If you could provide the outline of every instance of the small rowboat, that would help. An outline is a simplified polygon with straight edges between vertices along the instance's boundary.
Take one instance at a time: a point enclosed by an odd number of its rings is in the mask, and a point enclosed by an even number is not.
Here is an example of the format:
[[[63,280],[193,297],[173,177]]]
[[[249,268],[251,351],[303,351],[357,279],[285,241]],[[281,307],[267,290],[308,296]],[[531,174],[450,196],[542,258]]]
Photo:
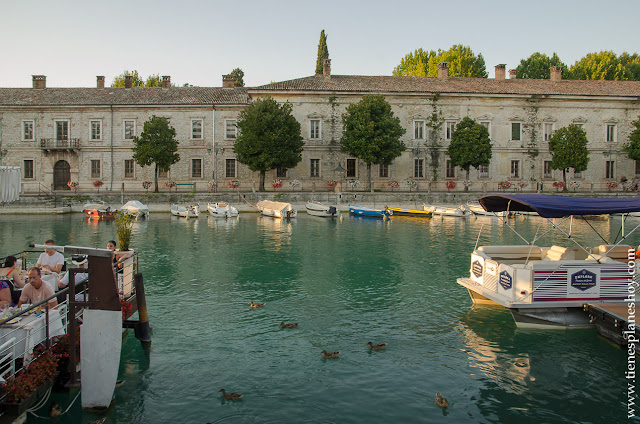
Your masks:
[[[270,201],[266,200],[262,200],[257,203],[256,206],[260,211],[262,215],[285,219],[294,218],[297,216],[297,211],[293,209],[292,205],[290,203]]]
[[[386,207],[383,209],[377,209],[365,207],[354,205],[349,204],[349,210],[350,214],[352,214],[356,216],[369,217],[382,218],[386,218],[394,213]]]
[[[222,218],[239,217],[239,212],[235,207],[231,206],[226,202],[217,202],[213,203],[208,203],[207,209],[208,209],[210,215],[217,218]]]
[[[119,211],[116,209],[112,209],[111,206],[103,202],[97,203],[88,203],[83,206],[83,211],[89,218],[108,219],[113,219],[115,215]]]
[[[471,214],[469,210],[463,205],[456,208],[451,207],[447,207],[428,205],[424,204],[422,208],[426,211],[430,211],[434,215],[446,216],[459,217],[467,217]]]
[[[317,202],[307,202],[305,206],[308,215],[314,216],[325,217],[335,217],[337,213],[337,208],[334,206],[328,206],[321,204]]]
[[[185,206],[175,204],[171,204],[171,210],[172,215],[177,216],[188,218],[192,217],[197,218],[199,215],[199,205],[197,204],[193,205]]]
[[[392,212],[394,216],[402,216],[419,217],[428,218],[432,217],[432,213],[430,211],[422,210],[403,209],[401,208],[389,207],[388,209]]]

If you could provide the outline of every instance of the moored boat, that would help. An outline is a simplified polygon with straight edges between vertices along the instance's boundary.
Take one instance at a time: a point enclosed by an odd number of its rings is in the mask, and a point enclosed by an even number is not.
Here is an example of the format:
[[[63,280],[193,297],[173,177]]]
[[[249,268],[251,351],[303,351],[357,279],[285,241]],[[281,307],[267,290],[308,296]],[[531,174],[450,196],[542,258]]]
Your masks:
[[[102,201],[98,202],[88,203],[83,206],[83,211],[87,216],[91,218],[108,219],[113,218],[118,211],[117,209],[112,209],[111,206]]]
[[[172,204],[170,210],[173,216],[177,216],[189,218],[193,217],[196,218],[199,216],[199,204],[184,206],[182,205]]]
[[[492,212],[488,212],[478,203],[467,202],[466,209],[474,215],[483,216],[496,216],[501,217],[508,216],[508,211]]]
[[[377,209],[360,206],[354,205],[349,204],[349,210],[350,214],[357,216],[370,217],[381,218],[385,218],[392,215],[394,213],[386,207],[383,209]]]
[[[432,213],[429,211],[423,209],[423,210],[406,209],[393,207],[388,207],[389,211],[391,211],[394,216],[404,216],[417,217],[428,218],[432,217]]]
[[[257,202],[256,206],[260,211],[262,215],[285,219],[294,218],[297,216],[297,212],[290,203],[265,200]]]
[[[120,210],[125,213],[137,219],[141,217],[144,218],[148,218],[149,214],[149,209],[147,206],[136,200],[131,200],[126,203],[122,206]]]
[[[238,217],[239,213],[237,209],[226,202],[216,202],[214,203],[208,203],[207,208],[211,217],[222,218]]]
[[[470,216],[471,212],[463,205],[456,207],[448,207],[432,205],[423,204],[423,210],[431,212],[434,215],[458,217],[466,217]]]
[[[305,207],[308,215],[322,217],[335,217],[338,212],[336,206],[327,206],[322,204],[318,202],[310,202],[305,203]]]

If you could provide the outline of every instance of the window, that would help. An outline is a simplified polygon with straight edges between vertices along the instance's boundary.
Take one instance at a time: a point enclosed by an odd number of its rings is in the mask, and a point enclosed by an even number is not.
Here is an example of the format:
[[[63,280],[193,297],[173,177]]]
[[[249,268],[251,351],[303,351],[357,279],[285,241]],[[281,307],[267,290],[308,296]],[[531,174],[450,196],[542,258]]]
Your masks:
[[[159,167],[158,170],[158,177],[161,178],[167,178],[168,176],[168,169],[166,169]]]
[[[612,143],[616,142],[616,125],[614,124],[607,124],[606,127],[606,142],[610,142]]]
[[[225,168],[225,176],[228,178],[235,178],[236,176],[236,160],[234,159],[226,159]]]
[[[574,171],[574,178],[582,178],[582,176],[581,172],[578,172]]]
[[[276,177],[279,178],[286,178],[287,176],[287,168],[281,167],[277,167],[276,170]]]
[[[102,121],[100,120],[91,120],[90,123],[90,140],[97,141],[101,140],[102,138]]]
[[[423,168],[424,160],[422,159],[414,159],[414,178],[423,178],[424,176]]]
[[[192,119],[191,122],[191,139],[198,140],[204,139],[203,138],[203,120],[201,119]]]
[[[32,160],[24,160],[24,164],[23,171],[24,169],[24,174],[23,174],[25,179],[30,179],[34,178],[34,161]]]
[[[424,138],[424,121],[422,120],[416,120],[418,121],[414,121],[414,139],[419,140],[425,139]]]
[[[356,159],[347,159],[346,162],[346,178],[355,178],[356,176]]]
[[[455,178],[455,168],[456,167],[452,166],[451,160],[447,159],[446,162],[446,172],[445,174],[446,178]]]
[[[479,123],[485,127],[486,128],[489,135],[490,140],[491,138],[491,122],[489,121],[480,121]]]
[[[309,138],[312,139],[319,139],[321,138],[320,133],[320,120],[319,120],[314,119],[309,121]]]
[[[236,139],[237,133],[237,129],[236,125],[237,121],[235,119],[231,120],[225,120],[225,139]]]
[[[484,165],[480,165],[478,169],[479,171],[479,178],[489,178],[489,167]]]
[[[25,141],[34,141],[35,139],[34,126],[34,120],[23,120],[22,123],[22,140]]]
[[[543,168],[543,177],[546,178],[552,178],[553,176],[553,171],[551,165],[551,161],[544,161]]]
[[[446,121],[445,124],[445,140],[451,140],[452,134],[453,133],[455,129],[456,123],[455,121]]]
[[[123,135],[125,140],[131,140],[134,138],[136,133],[135,128],[135,121],[133,120],[125,120],[124,123],[124,133]]]
[[[521,139],[521,123],[517,122],[512,122],[511,125],[511,140],[514,141],[520,141]]]
[[[553,134],[553,123],[544,123],[543,132],[544,142],[549,142]]]
[[[90,177],[93,178],[100,178],[101,170],[101,164],[100,160],[91,160],[90,163]]]
[[[613,179],[615,178],[614,169],[614,162],[616,161],[605,161],[605,178],[609,179]]]
[[[134,178],[134,160],[130,159],[124,161],[124,178]]]
[[[202,178],[202,159],[192,159],[191,162],[191,177],[194,178]]]
[[[67,141],[69,138],[69,121],[65,120],[63,121],[55,121],[55,130],[56,140],[61,141]]]
[[[511,172],[510,174],[511,178],[520,178],[519,171],[520,165],[520,161],[518,160],[512,160],[511,163]]]
[[[584,129],[584,123],[574,123],[573,125],[577,126],[579,128]]]
[[[388,178],[389,176],[389,165],[387,164],[379,164],[379,177],[384,178]]]
[[[310,162],[310,177],[320,177],[320,159],[311,159]]]

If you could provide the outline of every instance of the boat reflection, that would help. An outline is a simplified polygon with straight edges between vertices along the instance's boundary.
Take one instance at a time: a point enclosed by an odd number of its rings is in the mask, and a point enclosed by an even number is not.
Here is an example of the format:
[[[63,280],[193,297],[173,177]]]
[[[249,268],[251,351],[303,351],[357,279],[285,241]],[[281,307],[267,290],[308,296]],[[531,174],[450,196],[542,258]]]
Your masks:
[[[284,219],[277,219],[261,215],[257,217],[257,224],[263,244],[263,248],[267,250],[278,252],[283,249],[288,249],[291,244],[291,236],[293,228],[297,221],[298,220]]]
[[[183,225],[187,228],[191,229],[194,233],[197,232],[199,223],[199,219],[197,218],[189,218],[185,219],[185,218],[172,215],[170,217],[172,223],[179,223],[175,225]]]
[[[214,229],[227,230],[235,229],[237,226],[239,221],[239,217],[234,217],[223,219],[217,218],[209,215],[207,218],[207,226]]]

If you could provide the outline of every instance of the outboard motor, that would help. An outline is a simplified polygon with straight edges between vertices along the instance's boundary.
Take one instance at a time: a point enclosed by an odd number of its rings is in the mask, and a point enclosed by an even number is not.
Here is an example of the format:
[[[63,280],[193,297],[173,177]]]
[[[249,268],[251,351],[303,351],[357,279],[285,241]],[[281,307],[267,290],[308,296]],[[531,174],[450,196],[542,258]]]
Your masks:
[[[336,207],[332,206],[330,206],[328,212],[330,215],[334,216],[337,212],[337,211]]]

